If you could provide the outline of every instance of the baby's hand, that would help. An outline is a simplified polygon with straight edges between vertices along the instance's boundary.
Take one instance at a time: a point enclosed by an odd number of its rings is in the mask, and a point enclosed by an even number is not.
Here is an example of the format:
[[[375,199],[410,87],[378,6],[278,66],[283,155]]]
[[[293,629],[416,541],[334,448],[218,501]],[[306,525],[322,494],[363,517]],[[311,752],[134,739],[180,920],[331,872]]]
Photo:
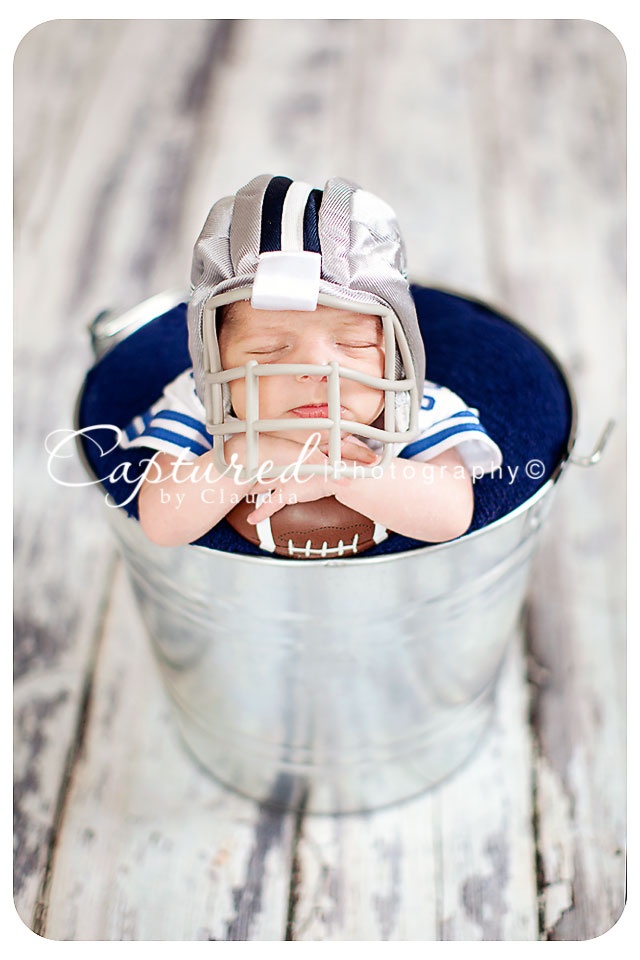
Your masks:
[[[298,479],[295,475],[280,483],[277,478],[272,481],[265,480],[262,485],[264,492],[269,492],[273,495],[263,504],[247,516],[247,523],[256,524],[276,513],[295,497],[295,502],[309,502],[328,497],[333,496],[338,488],[347,486],[352,479],[334,477],[328,469],[325,473],[302,476]],[[373,466],[380,458],[364,444],[353,437],[349,437],[342,441],[341,459],[347,466],[356,465]],[[324,462],[328,467],[329,459],[325,454],[328,449],[328,444],[322,444],[306,462]]]

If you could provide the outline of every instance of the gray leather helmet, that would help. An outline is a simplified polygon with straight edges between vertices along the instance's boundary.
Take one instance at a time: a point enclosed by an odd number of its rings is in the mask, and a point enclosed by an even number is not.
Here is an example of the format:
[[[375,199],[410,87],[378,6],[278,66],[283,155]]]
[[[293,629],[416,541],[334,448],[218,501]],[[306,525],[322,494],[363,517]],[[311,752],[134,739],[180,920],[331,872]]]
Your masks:
[[[227,382],[240,377],[261,377],[269,365],[252,365],[232,371],[222,370],[216,332],[216,308],[236,300],[249,300],[255,309],[310,311],[320,303],[359,313],[381,316],[385,340],[385,376],[363,381],[385,392],[384,425],[376,426],[340,420],[339,401],[325,420],[308,426],[329,430],[335,441],[329,448],[338,451],[340,431],[374,439],[383,444],[383,464],[391,458],[391,443],[406,442],[415,436],[425,374],[424,346],[407,277],[404,245],[393,211],[384,201],[343,178],[330,178],[322,191],[302,182],[267,174],[256,177],[232,196],[223,198],[212,207],[194,249],[191,280],[192,292],[188,309],[189,344],[197,393],[205,405],[208,429],[213,435],[217,466],[224,467],[223,436],[242,430],[249,434],[276,429],[273,422],[262,421],[256,429],[257,413],[241,423],[230,417]],[[351,375],[347,367],[327,366],[327,377],[364,380],[365,374]],[[308,365],[278,365],[281,373],[304,373]],[[299,427],[298,421],[279,420],[277,430]],[[315,467],[306,463],[300,473],[319,472]]]

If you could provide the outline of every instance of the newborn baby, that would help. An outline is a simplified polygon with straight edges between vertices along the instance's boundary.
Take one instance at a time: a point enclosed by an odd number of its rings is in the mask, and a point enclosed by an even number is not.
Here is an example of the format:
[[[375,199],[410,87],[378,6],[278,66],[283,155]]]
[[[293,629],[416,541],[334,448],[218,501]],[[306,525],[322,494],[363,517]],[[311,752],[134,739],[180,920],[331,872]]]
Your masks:
[[[299,181],[264,175],[213,206],[195,247],[188,319],[192,366],[167,387],[160,400],[128,426],[123,443],[155,450],[155,469],[140,489],[139,517],[148,538],[163,546],[194,542],[227,515],[241,498],[263,494],[246,520],[256,525],[291,503],[336,500],[388,529],[425,542],[443,542],[463,535],[473,517],[473,475],[499,467],[501,452],[479,423],[478,414],[447,388],[424,380],[424,349],[404,264],[404,246],[392,211],[384,202],[346,181],[334,177],[321,192]],[[429,471],[410,469],[411,460],[429,461]],[[180,509],[168,508],[180,494]]]

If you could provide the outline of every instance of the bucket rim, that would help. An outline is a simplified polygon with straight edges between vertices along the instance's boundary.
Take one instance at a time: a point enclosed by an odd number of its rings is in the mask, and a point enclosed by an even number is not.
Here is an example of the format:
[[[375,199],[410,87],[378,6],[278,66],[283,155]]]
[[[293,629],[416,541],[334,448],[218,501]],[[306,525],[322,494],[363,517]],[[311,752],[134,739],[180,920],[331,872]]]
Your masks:
[[[314,567],[349,567],[379,563],[389,563],[401,559],[453,549],[456,545],[478,539],[509,523],[529,510],[547,495],[555,485],[569,462],[576,440],[578,421],[577,399],[572,382],[567,370],[555,353],[539,336],[494,303],[451,287],[439,286],[428,286],[411,280],[412,286],[452,295],[488,310],[516,329],[535,344],[549,359],[560,374],[567,392],[571,410],[571,421],[564,451],[546,482],[530,497],[512,511],[483,527],[452,540],[376,556],[363,555],[345,558],[313,559]],[[158,310],[165,312],[188,301],[189,295],[183,290],[172,289],[153,295],[132,308],[108,319],[114,334],[105,350],[96,351],[96,364],[111,349],[161,315]],[[229,558],[234,562],[268,564],[283,566],[283,560],[288,567],[309,567],[309,560],[235,553],[192,543],[178,547]],[[74,427],[78,430],[80,406],[85,385],[84,380],[77,395],[74,413]],[[83,465],[89,474],[95,476],[78,437],[76,447]],[[138,524],[137,519],[125,515],[124,519]]]

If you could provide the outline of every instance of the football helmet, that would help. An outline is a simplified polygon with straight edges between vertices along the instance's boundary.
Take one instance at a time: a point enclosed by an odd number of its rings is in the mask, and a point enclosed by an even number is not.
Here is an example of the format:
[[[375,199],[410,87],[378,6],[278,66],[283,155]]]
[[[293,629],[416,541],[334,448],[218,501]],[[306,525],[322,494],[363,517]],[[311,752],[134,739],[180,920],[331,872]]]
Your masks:
[[[212,207],[194,249],[191,281],[192,289],[188,310],[189,340],[196,390],[205,407],[207,429],[214,437],[214,461],[218,469],[225,471],[224,439],[237,432],[247,433],[247,461],[242,479],[254,476],[258,468],[258,437],[263,432],[301,429],[300,419],[260,420],[258,399],[260,378],[272,375],[327,376],[328,416],[305,420],[309,430],[329,431],[328,465],[303,463],[297,470],[300,475],[331,471],[340,476],[355,475],[355,468],[346,468],[340,458],[341,434],[351,434],[380,442],[383,468],[391,458],[393,443],[406,443],[415,437],[425,374],[424,346],[406,273],[404,244],[393,211],[385,202],[345,179],[331,178],[322,191],[284,176],[260,175],[232,196],[223,198]],[[385,350],[384,375],[376,378],[334,362],[325,365],[248,362],[245,366],[224,370],[221,362],[216,325],[220,306],[245,299],[256,309],[314,311],[318,304],[381,317]],[[340,418],[340,381],[352,379],[384,392],[383,415],[373,425]],[[236,419],[230,407],[228,382],[242,378],[246,381],[247,410],[244,421]],[[372,475],[375,468],[358,466],[357,476]],[[261,472],[262,477],[276,476],[284,465],[277,465],[271,473]]]

